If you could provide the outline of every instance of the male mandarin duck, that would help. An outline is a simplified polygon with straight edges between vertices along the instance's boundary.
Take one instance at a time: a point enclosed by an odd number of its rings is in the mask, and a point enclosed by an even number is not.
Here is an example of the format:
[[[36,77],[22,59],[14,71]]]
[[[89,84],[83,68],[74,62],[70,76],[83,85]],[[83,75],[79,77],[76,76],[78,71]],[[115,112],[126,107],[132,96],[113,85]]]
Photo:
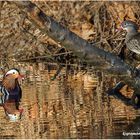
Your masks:
[[[14,68],[12,69],[11,69],[7,72],[6,73],[3,77],[3,79],[0,86],[0,90],[1,94],[0,99],[0,103],[3,107],[7,116],[8,116],[10,120],[16,120],[20,118],[22,114],[23,110],[24,109],[19,109],[20,101],[22,97],[22,91],[20,85],[18,81],[19,78],[23,78],[23,75],[20,74],[19,70],[18,70]]]

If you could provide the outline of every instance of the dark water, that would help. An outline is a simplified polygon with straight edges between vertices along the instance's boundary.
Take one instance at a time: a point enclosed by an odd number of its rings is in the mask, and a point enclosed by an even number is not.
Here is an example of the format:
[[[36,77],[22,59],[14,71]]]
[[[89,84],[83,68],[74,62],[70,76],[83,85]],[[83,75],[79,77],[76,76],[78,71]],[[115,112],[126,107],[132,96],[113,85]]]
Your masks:
[[[41,71],[34,75],[30,75],[28,80],[26,80],[22,86],[23,92],[22,105],[24,109],[24,116],[20,121],[16,122],[11,122],[6,119],[2,108],[0,108],[0,138],[45,138],[43,139],[50,138],[132,138],[132,136],[124,137],[122,132],[130,132],[139,131],[139,122],[140,111],[136,110],[129,106],[125,105],[118,100],[112,97],[107,96],[103,89],[103,84],[100,80],[99,77],[94,74],[89,73],[83,74],[82,72],[74,75],[67,75],[63,72],[53,81],[50,80],[52,75],[54,75],[55,71],[47,72],[49,71]]]

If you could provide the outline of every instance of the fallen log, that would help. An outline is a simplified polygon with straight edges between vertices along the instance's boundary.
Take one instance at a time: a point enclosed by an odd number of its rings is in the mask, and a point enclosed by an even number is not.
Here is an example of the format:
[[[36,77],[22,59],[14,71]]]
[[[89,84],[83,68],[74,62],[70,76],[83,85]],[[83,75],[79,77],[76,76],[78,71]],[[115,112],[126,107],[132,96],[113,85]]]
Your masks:
[[[68,50],[71,51],[81,59],[86,61],[92,63],[93,60],[104,60],[107,64],[109,63],[116,73],[121,71],[124,75],[124,72],[128,77],[129,75],[129,81],[127,76],[126,80],[124,77],[123,79],[126,83],[130,83],[128,84],[135,89],[135,93],[138,94],[140,94],[140,71],[130,65],[127,64],[119,58],[119,57],[112,53],[108,52],[96,47],[96,45],[92,45],[85,40],[80,37],[65,27],[60,24],[51,17],[47,16],[42,10],[33,3],[29,1],[17,1],[15,2],[14,2],[26,15],[31,22],[35,25],[44,33],[45,33],[55,41],[59,43],[63,46]],[[116,71],[116,69],[119,69],[119,71]]]

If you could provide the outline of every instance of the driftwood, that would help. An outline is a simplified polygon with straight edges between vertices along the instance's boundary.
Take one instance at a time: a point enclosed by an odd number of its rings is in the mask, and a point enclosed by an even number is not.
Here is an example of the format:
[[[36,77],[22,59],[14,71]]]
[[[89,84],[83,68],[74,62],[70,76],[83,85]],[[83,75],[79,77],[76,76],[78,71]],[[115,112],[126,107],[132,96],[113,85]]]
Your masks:
[[[88,62],[88,63],[92,63],[93,60],[99,60],[104,61],[108,64],[109,63],[111,67],[109,68],[113,71],[120,74],[121,73],[125,74],[127,76],[126,80],[124,76],[124,78],[123,80],[132,87],[134,88],[135,92],[135,94],[140,94],[140,76],[139,71],[135,68],[127,64],[119,58],[119,57],[112,53],[108,52],[105,51],[96,47],[96,45],[92,45],[85,40],[79,37],[79,36],[72,32],[68,29],[57,22],[52,18],[48,16],[38,7],[33,3],[29,1],[16,1],[18,2],[14,2],[24,13],[30,21],[34,24],[44,33],[45,33],[55,41],[59,43],[63,46],[68,50],[71,51],[76,54],[79,58]],[[129,81],[128,79],[129,76]]]

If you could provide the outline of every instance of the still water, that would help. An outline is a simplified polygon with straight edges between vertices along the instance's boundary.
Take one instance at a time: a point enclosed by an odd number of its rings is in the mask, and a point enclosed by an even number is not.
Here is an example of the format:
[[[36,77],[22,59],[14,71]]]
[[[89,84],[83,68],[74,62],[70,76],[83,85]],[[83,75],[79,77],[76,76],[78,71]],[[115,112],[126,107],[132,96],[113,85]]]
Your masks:
[[[24,114],[21,120],[17,122],[11,122],[5,118],[4,111],[0,106],[0,138],[17,138],[24,139],[31,138],[35,139],[36,138],[40,139],[43,138],[45,139],[50,138],[54,139],[55,138],[124,138],[123,133],[126,132],[130,132],[139,131],[139,124],[140,110],[136,110],[129,106],[124,105],[122,102],[112,97],[108,97],[104,90],[104,86],[103,81],[105,82],[104,77],[102,80],[94,73],[84,73],[80,72],[76,74],[70,74],[66,75],[66,73],[62,71],[56,79],[52,80],[51,81],[51,77],[56,73],[55,69],[49,72],[46,70],[42,70],[35,74],[30,73],[27,77],[23,84],[22,82],[23,96],[21,105],[24,109]],[[132,138],[132,136],[128,136],[127,138]]]

